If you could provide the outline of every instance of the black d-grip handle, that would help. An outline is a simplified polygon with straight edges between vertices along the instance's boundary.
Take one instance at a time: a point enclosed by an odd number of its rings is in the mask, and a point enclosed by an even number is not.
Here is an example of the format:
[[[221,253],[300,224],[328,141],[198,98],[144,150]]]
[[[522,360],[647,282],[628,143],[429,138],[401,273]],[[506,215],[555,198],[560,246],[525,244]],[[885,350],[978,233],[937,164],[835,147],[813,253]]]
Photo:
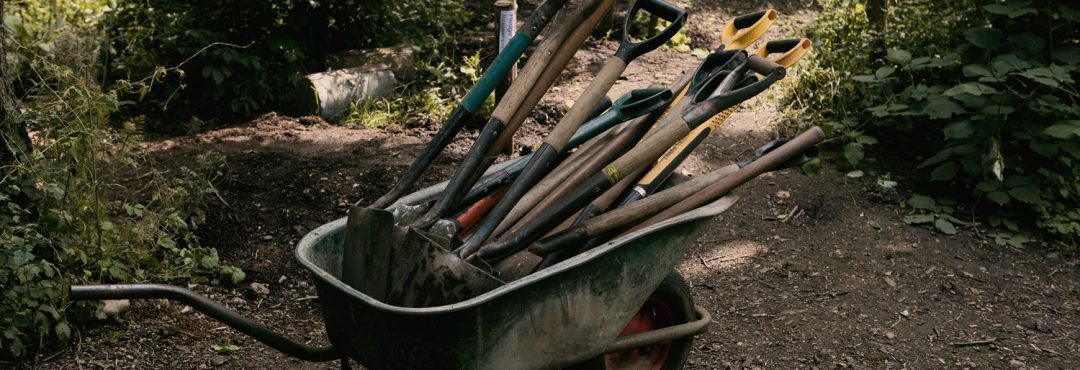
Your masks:
[[[621,44],[615,55],[622,60],[627,63],[639,56],[651,51],[662,45],[675,35],[683,26],[687,17],[686,11],[662,0],[635,0],[628,12],[624,20]],[[657,34],[639,43],[634,43],[630,41],[629,29],[631,24],[640,10],[644,10],[664,20],[671,22],[669,26]]]
[[[784,67],[768,59],[758,55],[750,55],[747,61],[747,65],[749,69],[759,74],[767,76],[766,81],[774,73],[778,74],[781,79],[786,72]]]
[[[739,29],[743,29],[748,28],[752,26],[757,23],[760,19],[766,15],[767,11],[760,11],[753,13],[744,15],[736,17],[733,21],[735,28]]]
[[[766,53],[770,54],[777,53],[785,53],[790,51],[801,44],[803,41],[803,39],[796,38],[792,39],[776,40],[768,41],[765,45],[765,49]]]
[[[765,75],[764,79],[758,80],[753,76],[742,78],[731,91],[717,93],[717,89],[721,83],[732,71],[722,71],[708,80],[693,98],[693,103],[684,110],[682,117],[689,126],[694,127],[706,121],[713,116],[723,111],[757,95],[785,76],[786,70],[781,66],[764,58],[757,56],[750,56],[747,60],[746,65],[750,70]]]
[[[732,50],[728,51],[719,51],[709,54],[699,65],[692,78],[686,93],[692,96],[698,92],[706,82],[710,80],[721,71],[726,70],[732,70],[737,66],[745,63],[747,56],[744,50]]]

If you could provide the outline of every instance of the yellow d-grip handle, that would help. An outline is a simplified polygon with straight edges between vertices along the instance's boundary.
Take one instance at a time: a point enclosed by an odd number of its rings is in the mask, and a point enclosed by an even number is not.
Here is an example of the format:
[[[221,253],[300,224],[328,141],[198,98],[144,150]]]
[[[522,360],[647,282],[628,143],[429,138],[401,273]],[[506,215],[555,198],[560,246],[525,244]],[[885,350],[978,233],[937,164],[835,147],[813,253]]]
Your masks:
[[[722,31],[720,38],[726,50],[739,49],[745,48],[764,35],[778,17],[778,12],[772,8],[767,11],[741,16],[728,23]]]
[[[755,52],[758,56],[765,57],[774,62],[786,68],[793,65],[812,49],[812,41],[807,38],[802,38],[798,39],[793,39],[769,41]],[[765,77],[758,74],[759,80]]]
[[[755,41],[767,32],[778,16],[778,12],[774,9],[770,9],[762,12],[737,17],[727,23],[721,35],[721,45],[725,51],[731,50],[735,50],[744,48]],[[689,87],[688,83],[675,97],[662,114],[661,117],[667,114],[685,95]],[[738,25],[748,19],[756,19],[757,19],[749,28],[739,28]],[[759,55],[765,56],[764,52],[765,48],[759,49]],[[795,60],[802,56],[800,54]],[[809,40],[805,39],[809,44]]]
[[[700,144],[703,139],[715,131],[737,110],[739,106],[733,106],[711,118],[703,124],[697,127],[665,153],[649,171],[639,180],[638,184],[649,184],[657,181],[658,177],[669,173],[674,168],[667,168],[675,166]],[[764,46],[758,49],[755,54],[766,58],[786,68],[793,65],[812,49],[812,41],[806,38],[770,41]],[[759,79],[765,78],[759,75]]]

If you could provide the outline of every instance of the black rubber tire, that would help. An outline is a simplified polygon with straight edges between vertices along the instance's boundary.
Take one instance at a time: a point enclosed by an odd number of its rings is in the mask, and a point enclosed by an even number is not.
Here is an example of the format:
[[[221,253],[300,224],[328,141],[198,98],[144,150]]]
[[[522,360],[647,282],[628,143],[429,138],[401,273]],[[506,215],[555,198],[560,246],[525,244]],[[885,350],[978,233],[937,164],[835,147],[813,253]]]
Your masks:
[[[697,318],[689,285],[679,273],[673,269],[664,279],[650,298],[657,298],[667,303],[677,324],[686,323]],[[683,369],[692,349],[694,336],[689,336],[673,342],[667,361],[663,365],[662,369],[667,370]]]
[[[673,270],[667,275],[650,297],[661,300],[667,304],[672,313],[674,322],[679,325],[697,319],[694,308],[693,299],[687,282],[678,272]],[[694,336],[689,336],[673,342],[670,351],[662,369],[667,370],[673,370],[682,369],[688,358],[692,348]],[[600,370],[605,369],[604,356],[598,356],[566,368],[575,370],[594,369]]]

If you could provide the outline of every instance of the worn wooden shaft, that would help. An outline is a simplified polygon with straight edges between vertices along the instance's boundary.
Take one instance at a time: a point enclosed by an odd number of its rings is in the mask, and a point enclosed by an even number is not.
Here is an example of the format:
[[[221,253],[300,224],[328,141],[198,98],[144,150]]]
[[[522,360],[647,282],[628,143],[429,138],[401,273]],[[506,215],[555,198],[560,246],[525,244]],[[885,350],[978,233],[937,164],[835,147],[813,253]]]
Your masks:
[[[752,162],[735,173],[715,183],[657,214],[635,227],[631,231],[639,229],[693,209],[726,194],[740,185],[763,173],[775,168],[795,156],[804,152],[823,139],[824,134],[820,128],[814,126],[790,141]]]
[[[521,99],[522,100],[515,111],[505,120],[507,129],[503,134],[498,137],[488,154],[495,155],[512,142],[513,136],[550,88],[599,21],[602,16],[613,4],[615,0],[593,0],[589,5],[596,2],[596,10],[570,33],[563,41],[565,47],[557,49],[542,63],[551,67],[540,71],[530,89]],[[523,68],[522,74],[526,73]]]

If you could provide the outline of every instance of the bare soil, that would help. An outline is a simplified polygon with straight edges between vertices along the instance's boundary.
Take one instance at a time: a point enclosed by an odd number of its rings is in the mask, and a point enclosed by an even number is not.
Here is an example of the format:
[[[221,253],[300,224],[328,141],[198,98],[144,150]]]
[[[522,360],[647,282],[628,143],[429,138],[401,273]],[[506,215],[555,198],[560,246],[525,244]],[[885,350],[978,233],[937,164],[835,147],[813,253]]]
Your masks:
[[[852,178],[828,164],[819,176],[809,177],[794,169],[768,174],[738,189],[741,200],[708,228],[677,269],[690,281],[696,302],[712,313],[714,321],[707,333],[697,336],[688,369],[838,368],[1080,368],[1080,270],[1077,259],[1049,259],[1037,248],[1021,250],[999,248],[972,228],[950,237],[900,222],[910,210],[899,207],[904,195],[875,188],[871,179]],[[312,345],[326,345],[317,296],[308,275],[292,257],[296,241],[318,225],[345,216],[348,204],[371,202],[389,188],[431,136],[437,127],[367,129],[333,126],[312,118],[296,119],[269,113],[239,126],[182,137],[146,141],[155,161],[167,167],[191,163],[198,154],[213,151],[226,154],[231,179],[218,187],[225,202],[208,211],[208,222],[197,230],[202,242],[219,248],[225,262],[245,269],[249,279],[240,285],[197,286],[193,289],[291,338]],[[20,367],[63,368],[338,368],[338,363],[310,364],[290,358],[179,304],[138,300],[120,322],[105,322],[79,330],[74,347]],[[767,96],[749,104],[688,160],[682,171],[695,175],[726,164],[779,134],[771,123],[778,110]],[[616,47],[613,42],[592,42],[577,55],[571,67],[520,135],[517,144],[527,146],[538,141]],[[633,63],[609,96],[616,98],[629,89],[668,83],[698,62],[689,54],[660,49]],[[693,1],[689,32],[697,47],[713,47],[723,19],[768,7],[762,2]],[[813,10],[794,2],[774,4],[783,16],[768,38],[788,37],[811,18]],[[470,131],[455,143],[422,180],[424,186],[448,178],[476,133]],[[249,283],[265,284],[270,294],[256,293]],[[232,345],[235,351],[215,351],[214,345]]]

